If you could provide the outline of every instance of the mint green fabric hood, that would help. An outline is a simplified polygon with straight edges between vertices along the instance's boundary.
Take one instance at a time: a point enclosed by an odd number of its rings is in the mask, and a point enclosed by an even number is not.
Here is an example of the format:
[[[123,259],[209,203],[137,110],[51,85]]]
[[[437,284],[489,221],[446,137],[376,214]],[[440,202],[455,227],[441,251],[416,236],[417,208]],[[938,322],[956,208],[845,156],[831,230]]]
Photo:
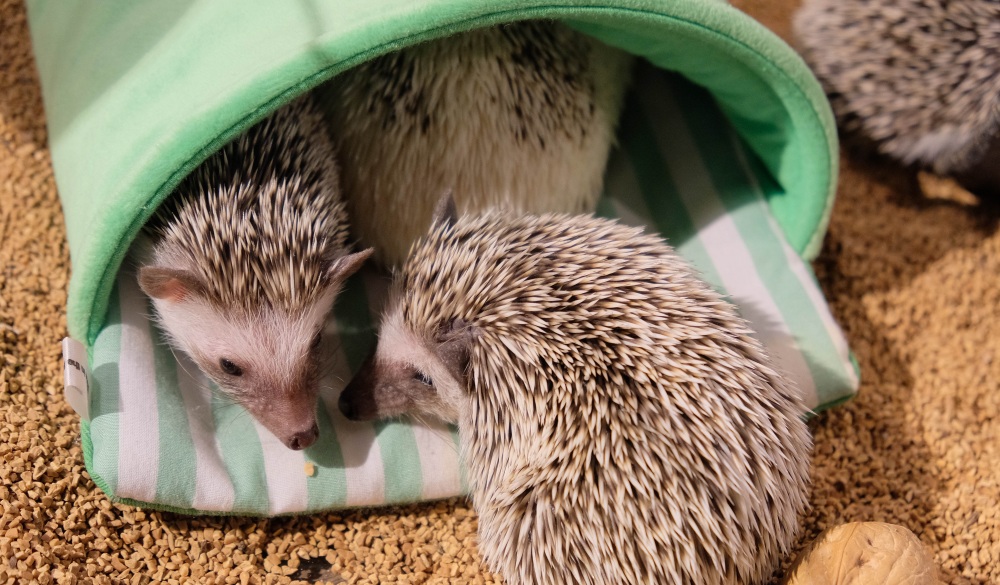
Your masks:
[[[606,42],[628,50],[709,89],[735,127],[772,173],[785,192],[768,203],[793,248],[808,259],[817,253],[829,214],[836,174],[836,135],[826,99],[808,69],[791,49],[748,16],[717,0],[538,1],[534,0],[366,0],[362,2],[299,0],[245,3],[234,0],[179,0],[167,2],[128,2],[120,0],[28,0],[29,17],[45,103],[53,163],[64,209],[73,266],[68,308],[70,334],[91,344],[103,322],[113,281],[129,245],[147,219],[184,176],[221,145],[299,93],[366,59],[413,43],[493,23],[523,19],[557,18]]]

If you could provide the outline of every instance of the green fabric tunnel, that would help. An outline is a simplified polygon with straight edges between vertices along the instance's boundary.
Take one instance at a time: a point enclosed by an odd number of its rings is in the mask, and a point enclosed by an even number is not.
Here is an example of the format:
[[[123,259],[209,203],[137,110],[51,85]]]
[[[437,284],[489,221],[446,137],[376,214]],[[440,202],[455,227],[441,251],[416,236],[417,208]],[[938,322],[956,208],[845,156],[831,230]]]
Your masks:
[[[804,357],[800,369],[810,377],[813,409],[832,405],[854,394],[858,381],[848,352],[806,264],[819,250],[832,205],[836,174],[836,132],[824,95],[807,68],[789,47],[747,16],[719,0],[280,0],[253,2],[230,0],[28,0],[29,18],[45,103],[53,163],[64,212],[73,267],[68,308],[70,334],[86,346],[90,377],[89,412],[82,425],[86,462],[93,478],[112,498],[176,510],[267,515],[444,497],[464,490],[458,463],[437,464],[436,456],[455,457],[452,430],[383,422],[363,431],[343,431],[332,410],[321,417],[321,432],[338,438],[335,444],[302,453],[280,452],[245,418],[234,417],[211,395],[197,395],[158,333],[143,317],[149,309],[120,273],[130,244],[147,219],[185,176],[216,149],[284,103],[360,62],[404,46],[471,29],[514,20],[553,18],[646,59],[652,66],[640,70],[655,83],[637,82],[622,121],[620,146],[608,170],[608,195],[598,212],[644,222],[659,230],[715,284],[738,298],[721,257],[699,238],[702,227],[719,227],[712,213],[724,213],[752,259],[775,312],[790,324],[785,332]],[[335,311],[347,366],[354,366],[370,345],[373,317],[350,306],[366,304],[362,283],[348,290]],[[679,219],[700,197],[697,185],[708,185],[718,198],[707,219]],[[679,142],[656,138],[669,124],[686,124],[692,155],[685,155]],[[125,421],[130,407],[145,399],[157,406],[144,422]],[[128,351],[144,346],[152,374],[135,374]],[[149,427],[153,436],[135,439],[127,429]],[[197,405],[213,413],[200,423],[191,414]],[[313,463],[318,473],[301,478],[303,462]],[[432,475],[447,476],[446,485],[428,480]],[[357,439],[370,447],[367,451],[349,446]],[[676,160],[694,155],[694,166]]]

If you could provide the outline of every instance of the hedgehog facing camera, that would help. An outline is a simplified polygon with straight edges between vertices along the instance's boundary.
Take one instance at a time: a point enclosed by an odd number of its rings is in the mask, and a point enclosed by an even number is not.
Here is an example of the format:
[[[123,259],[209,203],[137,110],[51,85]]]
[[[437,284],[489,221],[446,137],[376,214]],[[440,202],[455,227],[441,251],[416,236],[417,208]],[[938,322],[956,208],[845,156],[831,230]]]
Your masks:
[[[811,443],[800,396],[773,370],[763,348],[738,313],[659,238],[609,220],[589,216],[489,214],[457,217],[449,200],[440,203],[431,232],[418,242],[394,279],[376,350],[341,394],[340,408],[349,419],[362,420],[412,413],[434,416],[457,424],[473,503],[479,517],[479,545],[484,562],[511,584],[748,584],[766,581],[793,543],[806,502]]]
[[[191,173],[149,222],[138,240],[138,278],[141,289],[152,299],[157,320],[173,347],[185,352],[221,390],[248,411],[290,449],[304,449],[317,440],[319,353],[322,326],[345,280],[359,268],[371,251],[349,252],[348,228],[333,149],[310,95],[286,105],[218,151]]]

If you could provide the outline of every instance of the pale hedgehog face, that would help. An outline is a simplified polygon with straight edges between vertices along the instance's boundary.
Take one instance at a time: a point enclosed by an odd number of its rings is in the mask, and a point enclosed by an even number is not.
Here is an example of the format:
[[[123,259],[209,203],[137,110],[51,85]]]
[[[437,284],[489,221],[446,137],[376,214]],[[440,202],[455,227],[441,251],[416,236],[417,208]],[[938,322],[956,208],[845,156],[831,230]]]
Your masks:
[[[323,325],[344,280],[358,268],[370,252],[347,255],[336,261],[330,269],[329,284],[317,293],[313,301],[303,309],[292,312],[262,308],[249,312],[242,308],[227,309],[214,303],[202,293],[201,283],[189,272],[172,268],[145,267],[140,270],[139,281],[142,288],[153,300],[158,320],[174,346],[185,352],[224,393],[238,403],[289,448],[297,450],[310,446],[318,437],[316,414],[318,391],[319,352]]]
[[[378,346],[342,393],[338,406],[348,419],[359,421],[395,417],[405,414],[427,415],[455,424],[470,401],[467,380],[470,356],[478,331],[473,325],[459,318],[426,319],[420,332],[408,325],[403,314],[406,291],[397,288],[380,325]],[[446,229],[455,224],[457,214],[453,198],[448,192],[438,202],[432,223],[436,227]],[[405,280],[398,273],[394,282],[398,288]]]
[[[341,395],[338,407],[348,419],[359,421],[396,417],[406,414],[426,415],[455,424],[469,402],[466,375],[471,344],[475,336],[473,327],[456,320],[438,327],[432,336],[423,336],[406,327],[398,306],[387,314],[381,325],[379,342],[374,353],[369,357]]]
[[[298,450],[309,446],[319,437],[315,413],[318,394],[318,364],[323,321],[333,300],[332,295],[326,295],[308,310],[298,315],[275,313],[250,317],[221,313],[204,301],[192,299],[183,304],[158,308],[161,321],[171,330],[183,333],[173,335],[175,344],[185,351],[225,395],[241,405],[289,448]]]

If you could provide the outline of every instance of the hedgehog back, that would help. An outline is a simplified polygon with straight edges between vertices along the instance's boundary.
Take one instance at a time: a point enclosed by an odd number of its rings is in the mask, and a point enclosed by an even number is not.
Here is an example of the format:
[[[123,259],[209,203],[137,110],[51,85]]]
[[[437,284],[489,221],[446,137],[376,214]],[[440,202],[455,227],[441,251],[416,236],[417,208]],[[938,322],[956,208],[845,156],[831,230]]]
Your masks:
[[[454,318],[470,323],[477,332],[467,373],[471,405],[459,422],[474,500],[479,516],[483,559],[515,582],[632,583],[748,583],[768,577],[797,531],[797,515],[805,508],[810,442],[799,397],[771,369],[767,356],[735,309],[702,281],[662,240],[605,220],[583,217],[549,216],[515,219],[489,215],[434,229],[404,268],[399,290],[406,325],[426,336]]]

